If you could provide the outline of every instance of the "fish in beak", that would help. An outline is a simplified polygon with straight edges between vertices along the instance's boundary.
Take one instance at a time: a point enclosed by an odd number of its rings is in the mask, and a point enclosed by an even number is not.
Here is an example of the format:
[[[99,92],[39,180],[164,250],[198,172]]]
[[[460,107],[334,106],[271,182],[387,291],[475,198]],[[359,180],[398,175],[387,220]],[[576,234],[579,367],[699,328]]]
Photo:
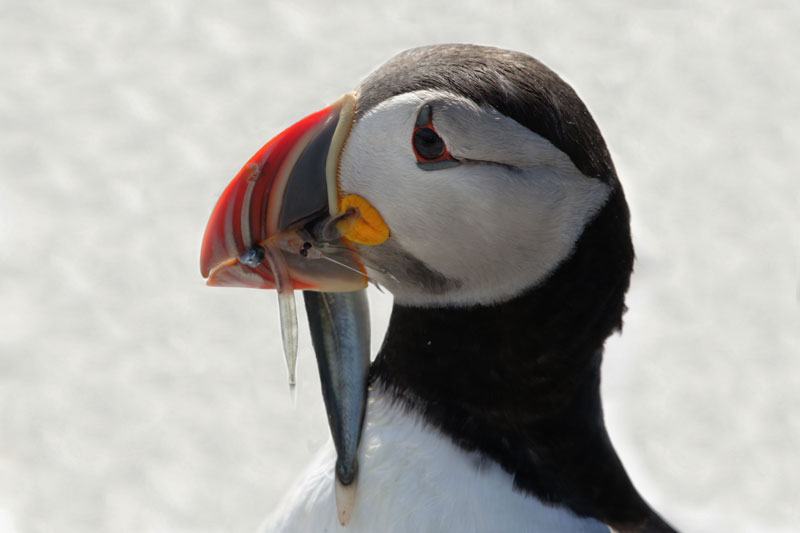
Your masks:
[[[337,453],[336,476],[336,495],[339,520],[344,525],[350,520],[355,503],[357,472],[357,453],[366,406],[370,335],[368,306],[365,291],[367,280],[364,263],[353,250],[353,243],[372,245],[383,243],[389,237],[389,230],[377,211],[364,199],[356,195],[343,195],[338,184],[338,163],[355,116],[356,96],[348,93],[330,106],[306,117],[272,139],[253,156],[226,188],[213,210],[204,235],[201,253],[201,272],[211,286],[277,289],[279,298],[283,343],[289,371],[290,386],[294,386],[297,342],[297,321],[293,291],[303,289],[313,345],[315,349],[329,424]]]

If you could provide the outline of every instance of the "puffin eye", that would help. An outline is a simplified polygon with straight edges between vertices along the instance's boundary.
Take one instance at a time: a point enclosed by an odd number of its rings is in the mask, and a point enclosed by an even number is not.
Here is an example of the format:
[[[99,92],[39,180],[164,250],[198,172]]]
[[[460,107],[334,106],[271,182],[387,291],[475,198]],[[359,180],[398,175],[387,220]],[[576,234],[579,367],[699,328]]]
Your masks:
[[[431,128],[427,127],[415,129],[413,137],[413,143],[416,153],[420,159],[427,160],[434,160],[444,155],[445,150],[445,146],[444,142],[438,134]]]
[[[444,141],[435,130],[433,123],[433,111],[430,105],[424,105],[420,111],[416,120],[412,138],[412,144],[418,167],[424,170],[437,170],[454,166],[459,164],[449,152]]]

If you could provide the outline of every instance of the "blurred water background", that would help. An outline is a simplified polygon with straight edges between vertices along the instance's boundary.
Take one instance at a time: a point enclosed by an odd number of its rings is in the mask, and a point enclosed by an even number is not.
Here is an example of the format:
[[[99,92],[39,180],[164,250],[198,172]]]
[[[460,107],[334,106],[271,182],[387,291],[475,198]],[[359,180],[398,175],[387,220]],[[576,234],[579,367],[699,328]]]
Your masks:
[[[209,212],[227,182],[260,146],[281,129],[350,90],[373,68],[402,49],[435,42],[470,42],[516,49],[538,57],[575,86],[604,132],[631,204],[637,261],[624,334],[609,341],[602,387],[611,436],[638,487],[657,509],[686,532],[796,532],[800,518],[800,135],[800,3],[785,1],[568,2],[548,1],[385,2],[123,1],[1,1],[0,15],[0,532],[252,532],[328,434],[307,329],[301,329],[298,399],[295,409],[288,394],[274,293],[205,288],[198,269],[199,245]],[[372,292],[376,350],[392,299]]]

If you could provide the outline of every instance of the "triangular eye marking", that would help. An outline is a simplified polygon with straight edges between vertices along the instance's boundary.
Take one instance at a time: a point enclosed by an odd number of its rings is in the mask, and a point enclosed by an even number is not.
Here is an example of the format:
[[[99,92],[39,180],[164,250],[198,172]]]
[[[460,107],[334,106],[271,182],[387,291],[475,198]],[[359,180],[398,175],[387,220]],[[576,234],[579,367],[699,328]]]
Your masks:
[[[416,120],[412,138],[412,145],[417,161],[418,167],[424,170],[438,170],[458,165],[460,163],[452,157],[444,141],[437,132],[433,124],[433,112],[430,105],[426,104],[420,110]]]
[[[432,123],[432,112],[430,104],[425,104],[420,111],[417,117],[416,124],[417,127],[424,127]]]

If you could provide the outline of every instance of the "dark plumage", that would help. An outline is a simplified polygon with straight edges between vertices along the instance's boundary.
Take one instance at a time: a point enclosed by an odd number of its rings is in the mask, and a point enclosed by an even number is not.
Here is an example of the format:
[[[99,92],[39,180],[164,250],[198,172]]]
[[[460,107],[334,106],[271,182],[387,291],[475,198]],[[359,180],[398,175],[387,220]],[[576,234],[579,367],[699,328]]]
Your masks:
[[[373,385],[389,389],[395,397],[452,438],[462,449],[481,452],[513,475],[517,487],[549,503],[565,505],[578,514],[599,519],[620,531],[673,531],[638,495],[616,454],[605,430],[600,395],[600,369],[605,339],[622,325],[625,297],[634,260],[627,203],[605,143],[592,117],[570,86],[541,63],[524,54],[479,46],[445,45],[414,49],[400,54],[368,77],[359,88],[359,115],[391,96],[422,89],[435,89],[453,92],[494,108],[538,134],[567,154],[582,173],[610,184],[613,190],[606,204],[585,229],[574,250],[547,278],[509,301],[498,304],[463,307],[411,307],[395,304],[385,341],[370,371]]]
[[[362,115],[381,102],[393,96],[424,89],[446,90],[466,97],[481,105],[488,105],[550,141],[556,147],[568,155],[579,170],[588,176],[604,180],[616,180],[616,174],[608,150],[597,126],[583,103],[571,87],[554,72],[532,57],[519,52],[483,46],[450,44],[419,47],[398,54],[368,76],[356,90],[359,96],[357,114]]]

